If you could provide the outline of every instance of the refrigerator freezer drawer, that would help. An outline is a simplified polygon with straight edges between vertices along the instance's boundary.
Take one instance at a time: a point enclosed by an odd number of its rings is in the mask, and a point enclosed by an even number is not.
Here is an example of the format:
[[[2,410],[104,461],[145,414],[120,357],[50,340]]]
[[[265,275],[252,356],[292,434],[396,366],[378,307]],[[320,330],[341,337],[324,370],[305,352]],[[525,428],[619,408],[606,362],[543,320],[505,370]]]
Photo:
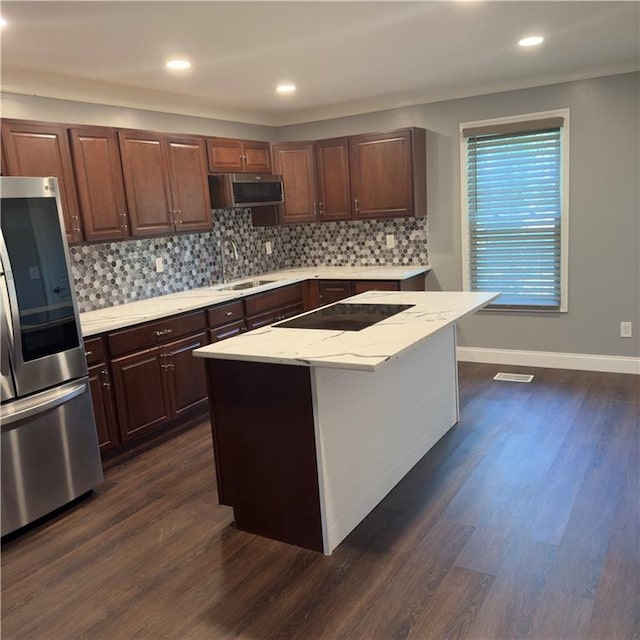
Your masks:
[[[1,476],[2,507],[1,534],[5,535],[45,515],[90,490],[104,480],[103,476],[88,380],[84,378],[2,407]]]

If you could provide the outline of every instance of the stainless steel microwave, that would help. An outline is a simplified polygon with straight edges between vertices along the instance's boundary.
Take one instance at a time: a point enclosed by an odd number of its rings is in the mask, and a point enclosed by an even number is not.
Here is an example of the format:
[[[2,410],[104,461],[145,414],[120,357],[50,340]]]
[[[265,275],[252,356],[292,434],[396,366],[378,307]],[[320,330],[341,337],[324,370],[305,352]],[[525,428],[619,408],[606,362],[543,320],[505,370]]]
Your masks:
[[[209,176],[212,206],[214,208],[252,207],[283,204],[284,200],[284,194],[282,176],[269,174],[214,174]]]

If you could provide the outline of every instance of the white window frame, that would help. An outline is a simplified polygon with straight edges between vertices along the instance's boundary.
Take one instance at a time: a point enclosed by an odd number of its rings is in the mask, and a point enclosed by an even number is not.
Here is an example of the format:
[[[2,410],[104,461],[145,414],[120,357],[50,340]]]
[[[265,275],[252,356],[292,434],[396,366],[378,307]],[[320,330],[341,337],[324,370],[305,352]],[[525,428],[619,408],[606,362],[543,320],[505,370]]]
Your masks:
[[[467,193],[467,140],[463,135],[463,130],[472,127],[522,122],[553,117],[564,117],[564,125],[560,128],[561,144],[561,222],[560,236],[561,240],[560,257],[560,309],[535,309],[527,308],[489,307],[484,309],[498,311],[516,311],[520,313],[566,313],[568,309],[568,260],[569,238],[569,168],[570,130],[569,117],[571,111],[567,108],[555,110],[518,115],[470,122],[460,123],[459,127],[460,143],[460,167],[461,183],[460,187],[461,203],[461,220],[463,284],[463,290],[470,291],[469,239],[469,227]]]

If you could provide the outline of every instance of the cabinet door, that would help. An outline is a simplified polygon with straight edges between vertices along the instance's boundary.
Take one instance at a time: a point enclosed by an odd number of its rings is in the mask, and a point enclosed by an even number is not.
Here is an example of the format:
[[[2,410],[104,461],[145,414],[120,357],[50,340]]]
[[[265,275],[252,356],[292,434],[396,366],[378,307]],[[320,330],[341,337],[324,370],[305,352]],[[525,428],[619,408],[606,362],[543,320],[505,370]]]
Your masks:
[[[319,221],[342,220],[352,219],[348,142],[345,137],[340,139],[322,140],[317,142],[316,147],[318,198]]]
[[[120,430],[122,442],[136,438],[169,422],[171,417],[163,365],[165,364],[162,349],[158,347],[113,360],[111,364]]]
[[[244,171],[242,141],[233,139],[215,137],[206,139],[206,143],[208,160],[208,165],[210,173],[231,173]]]
[[[412,143],[410,129],[392,133],[364,135],[351,138],[349,146],[351,177],[351,187],[355,217],[359,219],[368,218],[409,216],[414,214],[412,170]]]
[[[69,130],[73,162],[85,240],[115,240],[129,237],[128,220],[122,171],[116,131],[112,128],[100,127],[74,127]]]
[[[356,281],[354,284],[354,295],[368,291],[399,291],[400,289],[398,282],[394,281]]]
[[[66,128],[58,124],[15,121],[7,120],[2,123],[2,143],[6,164],[6,174],[10,176],[57,177],[58,181],[65,225],[68,243],[82,241],[82,234],[76,195],[76,189]]]
[[[272,170],[271,166],[270,147],[269,142],[243,141],[242,145],[243,149],[243,153],[244,171],[251,173],[266,173],[270,174]]]
[[[88,368],[88,374],[100,451],[106,451],[116,446],[120,442],[115,415],[115,406],[107,364],[103,362]]]
[[[274,173],[282,175],[284,192],[284,204],[280,206],[280,223],[292,223],[313,222],[318,219],[315,171],[315,156],[313,143],[288,143],[273,145]]]
[[[333,303],[353,295],[353,284],[349,281],[318,281],[319,303],[321,306]]]
[[[173,231],[172,206],[164,148],[164,137],[154,133],[124,130],[119,130],[118,133],[126,194],[129,210],[131,234],[135,236],[160,234]]]
[[[211,229],[211,207],[207,173],[204,139],[195,137],[176,137],[172,136],[167,138],[167,156],[175,224],[176,230],[187,232]]]
[[[191,351],[207,344],[206,333],[202,333],[168,344],[164,349],[164,366],[167,379],[168,392],[171,408],[172,418],[180,417],[184,413],[207,403],[208,397],[205,363],[204,359],[194,357]]]

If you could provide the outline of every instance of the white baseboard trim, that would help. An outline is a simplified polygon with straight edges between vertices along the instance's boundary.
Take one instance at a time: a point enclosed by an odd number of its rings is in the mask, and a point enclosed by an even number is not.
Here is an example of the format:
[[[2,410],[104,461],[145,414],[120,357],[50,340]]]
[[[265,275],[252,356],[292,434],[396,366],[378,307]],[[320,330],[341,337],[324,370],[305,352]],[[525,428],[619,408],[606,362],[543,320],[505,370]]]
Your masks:
[[[632,357],[550,352],[464,347],[457,346],[457,357],[459,361],[510,365],[527,366],[621,373],[640,375],[640,358]]]

